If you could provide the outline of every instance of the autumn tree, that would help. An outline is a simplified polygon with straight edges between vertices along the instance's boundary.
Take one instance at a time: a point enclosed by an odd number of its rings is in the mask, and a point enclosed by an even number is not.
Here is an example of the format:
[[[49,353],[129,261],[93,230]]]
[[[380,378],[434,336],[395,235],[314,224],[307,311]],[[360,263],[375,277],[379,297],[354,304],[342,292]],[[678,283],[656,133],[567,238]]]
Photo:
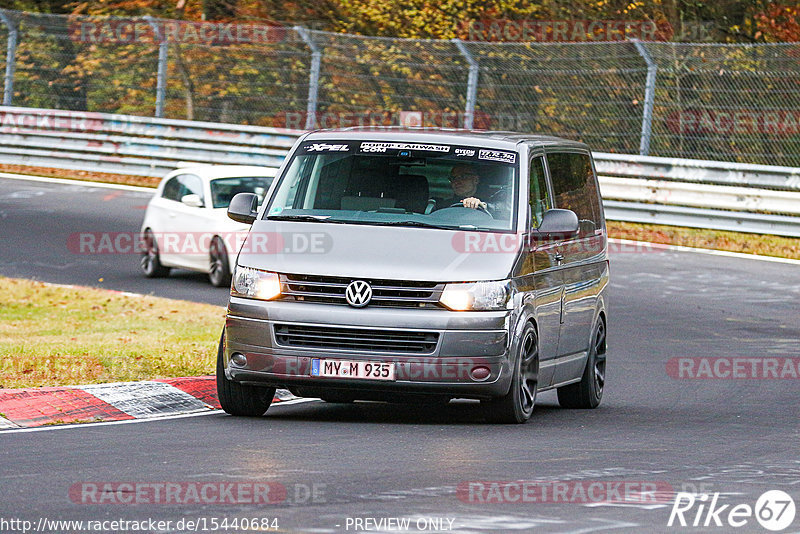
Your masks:
[[[796,5],[791,6],[772,3],[762,13],[758,13],[755,17],[755,24],[757,29],[756,38],[762,38],[768,42],[800,42],[800,8]]]

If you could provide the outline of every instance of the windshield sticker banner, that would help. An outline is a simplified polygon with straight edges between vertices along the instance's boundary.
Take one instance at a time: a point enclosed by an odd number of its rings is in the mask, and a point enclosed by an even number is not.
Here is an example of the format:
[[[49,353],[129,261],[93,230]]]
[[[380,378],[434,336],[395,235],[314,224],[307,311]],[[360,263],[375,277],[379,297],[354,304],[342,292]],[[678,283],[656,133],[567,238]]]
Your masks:
[[[496,161],[505,163],[514,164],[516,159],[516,155],[514,152],[510,152],[493,150],[480,150],[479,153],[478,159],[485,160]]]
[[[451,147],[444,145],[421,144],[411,143],[387,142],[362,142],[359,149],[363,152],[378,153],[384,153],[388,150],[410,150],[430,152],[435,152],[448,153]]]
[[[303,147],[309,152],[342,152],[350,150],[348,144],[338,144],[318,143],[314,143]]]

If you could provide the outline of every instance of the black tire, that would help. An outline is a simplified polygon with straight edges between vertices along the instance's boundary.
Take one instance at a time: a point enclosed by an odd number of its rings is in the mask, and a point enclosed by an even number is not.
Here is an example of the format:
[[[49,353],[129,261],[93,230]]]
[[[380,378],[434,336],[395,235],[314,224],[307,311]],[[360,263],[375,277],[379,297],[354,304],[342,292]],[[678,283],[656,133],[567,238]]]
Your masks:
[[[229,414],[236,416],[244,416],[255,417],[262,416],[270,406],[277,388],[249,386],[243,385],[228,379],[225,375],[223,362],[224,340],[224,330],[219,345],[217,360],[216,377],[218,399],[223,410]]]
[[[168,276],[170,272],[170,268],[162,265],[160,261],[160,256],[156,239],[151,230],[147,228],[142,236],[141,249],[140,267],[144,275],[149,278],[158,278]]]
[[[227,249],[223,241],[216,235],[210,243],[209,256],[210,263],[209,270],[209,279],[212,285],[216,287],[226,287],[231,285],[231,273],[230,269]]]
[[[527,422],[531,416],[534,408],[538,384],[539,364],[538,339],[535,328],[532,323],[527,323],[521,334],[514,363],[514,371],[512,377],[512,382],[508,393],[502,397],[481,402],[484,409],[487,420],[493,423],[516,424]]]
[[[600,404],[604,390],[606,367],[606,326],[604,321],[601,317],[595,326],[592,334],[591,343],[586,365],[580,382],[557,388],[559,405],[565,408],[582,409],[594,409]]]

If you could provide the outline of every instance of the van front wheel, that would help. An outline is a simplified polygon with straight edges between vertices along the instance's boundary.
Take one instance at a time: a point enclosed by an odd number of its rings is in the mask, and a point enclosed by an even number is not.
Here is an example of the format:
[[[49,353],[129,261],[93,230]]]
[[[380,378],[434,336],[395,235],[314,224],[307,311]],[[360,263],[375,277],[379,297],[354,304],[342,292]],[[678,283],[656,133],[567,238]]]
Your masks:
[[[601,401],[605,382],[606,366],[606,330],[605,323],[601,317],[597,323],[593,332],[592,341],[584,371],[580,382],[557,388],[559,405],[565,408],[592,409],[597,407]]]
[[[218,398],[222,409],[229,414],[236,416],[246,416],[255,417],[263,415],[271,405],[276,388],[246,386],[230,380],[226,377],[223,360],[224,346],[224,330],[220,340],[218,351],[216,373],[216,378]]]
[[[538,341],[535,328],[531,323],[527,323],[521,335],[516,357],[514,363],[514,371],[512,377],[512,383],[508,393],[502,397],[486,401],[482,401],[487,419],[493,423],[524,423],[529,420],[534,408],[538,385],[539,364]]]

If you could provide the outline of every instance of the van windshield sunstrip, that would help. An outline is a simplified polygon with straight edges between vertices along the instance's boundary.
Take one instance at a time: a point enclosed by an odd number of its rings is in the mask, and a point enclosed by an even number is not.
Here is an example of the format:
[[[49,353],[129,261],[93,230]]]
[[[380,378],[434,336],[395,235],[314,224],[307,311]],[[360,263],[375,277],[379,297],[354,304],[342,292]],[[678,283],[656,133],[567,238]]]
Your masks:
[[[516,218],[516,189],[518,185],[518,164],[516,152],[465,146],[392,142],[338,141],[308,142],[299,148],[276,189],[267,212],[267,219],[375,225],[421,226],[446,229],[498,231],[512,231]]]

